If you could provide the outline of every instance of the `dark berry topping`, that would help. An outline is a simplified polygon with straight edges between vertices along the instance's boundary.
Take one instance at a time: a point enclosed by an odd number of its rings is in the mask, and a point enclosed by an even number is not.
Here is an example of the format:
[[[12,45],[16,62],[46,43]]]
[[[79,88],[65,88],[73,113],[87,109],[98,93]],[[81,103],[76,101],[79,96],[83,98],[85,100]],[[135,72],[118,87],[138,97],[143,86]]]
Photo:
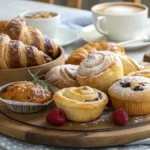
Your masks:
[[[143,91],[145,89],[141,86],[137,86],[132,90],[137,91]]]
[[[98,97],[91,100],[84,100],[84,102],[88,102],[97,101],[100,99],[102,99],[102,95],[99,91],[98,93]]]
[[[140,83],[140,85],[145,86],[145,84],[144,83]]]
[[[123,88],[125,88],[130,87],[130,83],[128,82],[121,83],[123,82],[120,83]]]
[[[102,95],[99,91],[98,94],[98,95],[100,99],[102,99]]]
[[[94,99],[90,100],[86,100],[83,102],[89,102],[98,101],[100,99],[96,98]]]

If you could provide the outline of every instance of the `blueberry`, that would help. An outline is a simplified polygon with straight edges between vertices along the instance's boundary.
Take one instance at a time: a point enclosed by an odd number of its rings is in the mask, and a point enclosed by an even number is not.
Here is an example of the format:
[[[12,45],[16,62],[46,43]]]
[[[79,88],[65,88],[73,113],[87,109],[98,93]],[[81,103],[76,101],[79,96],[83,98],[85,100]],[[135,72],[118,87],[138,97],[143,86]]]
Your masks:
[[[123,82],[120,83],[123,88],[125,88],[130,87],[130,83],[129,82],[121,83]]]
[[[144,89],[144,88],[140,86],[137,86],[132,90],[137,91],[143,91]]]

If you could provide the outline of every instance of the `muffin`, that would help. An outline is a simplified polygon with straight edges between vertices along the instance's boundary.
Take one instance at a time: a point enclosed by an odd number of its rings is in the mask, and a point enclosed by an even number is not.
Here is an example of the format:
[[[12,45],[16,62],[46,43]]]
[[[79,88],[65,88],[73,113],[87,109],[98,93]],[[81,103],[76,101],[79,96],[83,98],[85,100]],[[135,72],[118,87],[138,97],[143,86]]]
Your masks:
[[[102,113],[105,107],[108,102],[108,98],[106,94],[96,89],[88,87],[89,86],[83,86],[81,87],[75,87],[65,88],[56,92],[54,96],[54,100],[56,104],[57,107],[63,109],[65,112],[68,120],[70,120],[76,122],[88,122],[97,119]]]
[[[118,80],[113,84],[111,86],[108,90],[108,93],[112,102],[114,109],[123,108],[127,111],[129,115],[145,115],[150,113],[150,79],[142,76],[125,76]]]

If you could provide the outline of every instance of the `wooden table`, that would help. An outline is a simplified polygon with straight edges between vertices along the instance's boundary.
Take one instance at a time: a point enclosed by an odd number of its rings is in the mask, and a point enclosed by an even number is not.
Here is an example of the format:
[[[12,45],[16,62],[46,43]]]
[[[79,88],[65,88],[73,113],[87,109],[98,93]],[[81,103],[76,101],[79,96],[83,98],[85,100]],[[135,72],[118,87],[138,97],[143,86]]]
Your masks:
[[[31,1],[17,0],[0,0],[1,7],[0,12],[0,20],[7,20],[13,18],[17,16],[24,11],[33,10],[33,9],[38,10],[43,10],[41,9],[47,10],[56,11],[60,13],[67,12],[67,11],[79,13],[77,12],[86,12],[85,10],[81,10],[70,8],[65,7],[61,6],[52,5],[44,3],[35,2]],[[144,47],[146,48],[139,49],[135,51],[127,51],[127,55],[128,55],[134,59],[138,61],[142,61],[143,56],[146,52],[150,51],[150,46],[148,47]],[[70,53],[77,48],[85,44],[85,42],[83,40],[79,39],[77,41],[69,45],[64,47],[66,53],[68,54]]]

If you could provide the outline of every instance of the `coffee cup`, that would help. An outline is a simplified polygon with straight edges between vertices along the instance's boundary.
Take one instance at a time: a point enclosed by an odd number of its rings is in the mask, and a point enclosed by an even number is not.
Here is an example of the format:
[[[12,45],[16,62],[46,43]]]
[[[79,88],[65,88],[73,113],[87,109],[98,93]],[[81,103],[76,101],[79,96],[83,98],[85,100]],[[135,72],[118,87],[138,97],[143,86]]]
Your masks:
[[[111,3],[106,3],[98,4],[94,6],[91,8],[93,16],[93,21],[97,31],[106,36],[106,38],[112,41],[125,41],[129,40],[134,39],[139,36],[143,33],[146,26],[148,14],[148,7],[144,5],[127,2],[113,2]]]
[[[59,13],[43,10],[45,11],[30,11],[24,12],[19,15],[19,17],[24,18],[27,24],[27,25],[31,26],[31,27],[39,29],[42,33],[44,35],[54,38],[56,35],[57,30],[59,26],[60,20],[60,14],[57,14]]]

